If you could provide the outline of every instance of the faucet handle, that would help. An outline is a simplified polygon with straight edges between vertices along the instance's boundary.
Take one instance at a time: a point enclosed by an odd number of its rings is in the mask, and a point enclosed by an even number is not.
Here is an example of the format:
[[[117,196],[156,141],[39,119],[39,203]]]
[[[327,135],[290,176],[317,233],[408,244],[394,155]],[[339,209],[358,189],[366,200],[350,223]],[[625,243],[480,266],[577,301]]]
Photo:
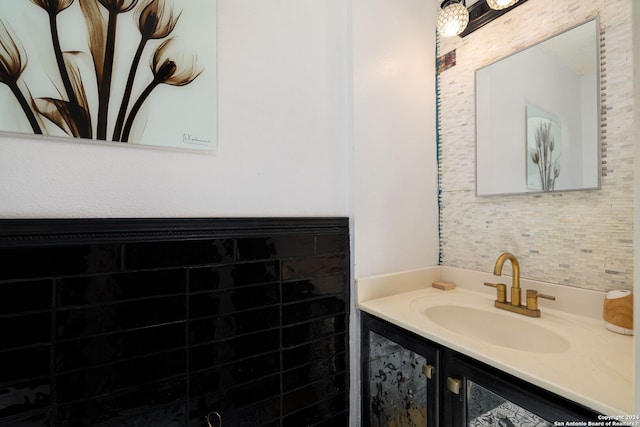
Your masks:
[[[506,285],[501,283],[496,284],[488,282],[485,282],[484,285],[490,287],[496,288],[497,292],[497,296],[496,301],[501,303],[505,303],[506,301]]]
[[[527,309],[532,310],[538,310],[538,298],[542,298],[555,301],[556,297],[548,295],[539,293],[535,290],[526,290],[526,305]]]

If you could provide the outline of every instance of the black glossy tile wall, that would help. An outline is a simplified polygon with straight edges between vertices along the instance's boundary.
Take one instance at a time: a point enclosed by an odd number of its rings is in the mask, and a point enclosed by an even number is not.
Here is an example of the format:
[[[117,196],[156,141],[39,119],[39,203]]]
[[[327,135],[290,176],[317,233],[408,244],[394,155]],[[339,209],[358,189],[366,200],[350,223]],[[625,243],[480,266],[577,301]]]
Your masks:
[[[0,256],[4,263],[0,273],[0,426],[33,427],[145,426],[177,427],[204,426],[206,415],[213,410],[222,414],[225,426],[346,426],[348,422],[348,359],[349,263],[348,228],[346,219],[256,219],[250,220],[203,220],[153,220],[152,232],[146,224],[137,232],[138,220],[82,221],[29,221],[26,227],[16,220],[0,220]],[[24,239],[10,228],[27,229]]]

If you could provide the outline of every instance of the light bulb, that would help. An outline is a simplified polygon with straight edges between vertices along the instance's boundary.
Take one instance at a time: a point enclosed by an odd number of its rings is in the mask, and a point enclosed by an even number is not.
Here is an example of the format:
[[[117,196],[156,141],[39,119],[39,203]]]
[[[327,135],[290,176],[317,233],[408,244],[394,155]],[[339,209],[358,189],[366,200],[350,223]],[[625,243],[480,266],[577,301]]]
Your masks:
[[[490,8],[495,10],[499,10],[507,8],[513,5],[519,1],[517,0],[487,0],[487,3]]]
[[[469,21],[469,13],[466,7],[461,3],[454,2],[447,5],[440,11],[437,22],[437,28],[440,35],[444,37],[451,37],[460,34],[466,27]]]

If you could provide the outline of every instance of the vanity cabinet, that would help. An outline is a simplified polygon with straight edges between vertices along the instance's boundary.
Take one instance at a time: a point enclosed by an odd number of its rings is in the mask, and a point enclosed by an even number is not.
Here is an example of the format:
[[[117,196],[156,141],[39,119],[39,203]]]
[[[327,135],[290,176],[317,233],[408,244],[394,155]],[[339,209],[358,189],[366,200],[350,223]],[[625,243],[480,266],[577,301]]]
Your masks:
[[[552,426],[556,422],[597,420],[598,413],[485,364],[447,349],[443,366],[445,371],[443,408],[444,412],[451,415],[451,420],[447,424],[455,427],[470,426],[474,427],[503,425],[524,426]]]
[[[556,421],[580,421],[597,420],[598,413],[497,369],[445,347],[363,312],[362,323],[363,362],[362,367],[362,407],[363,425],[372,427],[385,426],[399,427],[432,426],[463,427],[510,425],[553,426]]]
[[[362,324],[363,363],[362,368],[363,403],[363,427],[398,427],[439,426],[440,376],[438,367],[440,363],[440,349],[424,341],[416,339],[400,328],[363,313]]]

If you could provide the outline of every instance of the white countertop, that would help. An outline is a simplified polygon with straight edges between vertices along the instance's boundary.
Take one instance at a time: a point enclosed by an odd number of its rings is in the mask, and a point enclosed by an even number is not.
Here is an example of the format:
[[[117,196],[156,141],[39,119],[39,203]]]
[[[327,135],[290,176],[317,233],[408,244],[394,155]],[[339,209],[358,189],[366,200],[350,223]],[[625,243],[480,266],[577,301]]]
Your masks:
[[[604,328],[600,317],[605,293],[523,280],[522,289],[533,289],[556,296],[556,301],[540,301],[541,318],[532,318],[498,309],[493,306],[496,290],[482,286],[485,281],[497,282],[497,277],[478,272],[442,267],[426,269],[368,278],[357,279],[358,308],[426,338],[562,396],[607,415],[633,414],[633,337],[613,333]],[[451,304],[498,311],[507,316],[513,316],[551,330],[570,342],[569,350],[553,353],[541,353],[518,350],[488,343],[470,336],[456,333],[429,319],[423,312],[431,306]],[[444,291],[430,287],[434,280],[456,281],[456,289]],[[504,277],[499,282],[510,284],[510,278]]]

